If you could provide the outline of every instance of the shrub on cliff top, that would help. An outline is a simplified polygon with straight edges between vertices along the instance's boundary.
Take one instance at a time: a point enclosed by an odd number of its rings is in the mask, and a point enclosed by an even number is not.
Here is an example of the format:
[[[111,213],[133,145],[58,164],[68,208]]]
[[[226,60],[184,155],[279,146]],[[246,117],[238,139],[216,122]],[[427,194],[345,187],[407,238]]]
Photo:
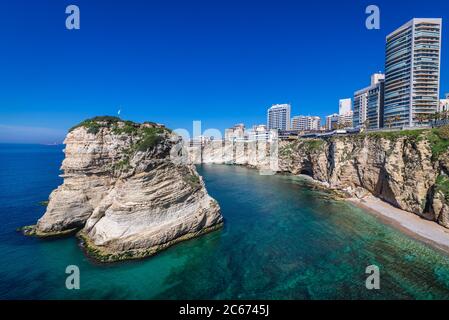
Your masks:
[[[436,131],[438,135],[441,139],[449,140],[449,125],[444,125],[436,130]]]
[[[429,133],[428,138],[431,147],[433,160],[437,160],[439,156],[447,151],[449,147],[449,126],[447,125],[442,127],[434,129]]]
[[[424,132],[424,130],[403,130],[399,131],[381,132],[371,132],[367,134],[369,137],[380,138],[386,139],[393,140],[404,137],[419,140]]]
[[[312,139],[310,140],[304,140],[303,142],[303,146],[309,151],[314,151],[319,150],[324,144],[325,146],[325,141],[321,139]]]
[[[141,129],[142,131],[142,138],[138,143],[136,147],[137,151],[145,152],[146,151],[152,148],[163,140],[163,138],[161,135],[166,131],[162,128],[155,128],[149,127],[151,128],[145,128]]]
[[[198,176],[192,174],[188,174],[183,177],[183,180],[194,189],[198,188],[201,184],[201,182]]]
[[[88,133],[90,133],[95,134],[99,132],[100,128],[105,127],[109,127],[113,124],[115,124],[120,121],[123,121],[119,118],[114,116],[98,116],[85,120],[73,127],[69,129],[69,133],[75,129],[80,127],[84,127],[87,128]]]
[[[445,175],[439,175],[437,179],[435,185],[437,193],[438,191],[442,193],[447,201],[449,201],[449,178]]]
[[[113,133],[118,135],[123,134],[131,135],[139,133],[138,132],[138,130],[139,126],[135,123],[131,121],[124,121],[124,123],[120,128],[118,124],[114,124],[112,131]]]
[[[432,153],[432,159],[437,160],[439,156],[448,150],[449,144],[449,126],[447,125],[442,127],[433,129],[419,130],[405,130],[389,132],[372,132],[367,134],[368,136],[376,138],[381,138],[395,141],[394,140],[404,137],[408,139],[411,139],[417,142],[425,139],[430,142],[430,146]]]

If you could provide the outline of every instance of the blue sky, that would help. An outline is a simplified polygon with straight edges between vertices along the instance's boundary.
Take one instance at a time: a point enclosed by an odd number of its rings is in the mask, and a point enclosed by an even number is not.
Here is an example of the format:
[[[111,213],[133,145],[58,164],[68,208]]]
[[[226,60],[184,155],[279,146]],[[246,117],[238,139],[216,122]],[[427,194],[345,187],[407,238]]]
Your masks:
[[[352,97],[353,92],[368,85],[371,73],[384,70],[385,35],[414,17],[443,17],[443,42],[441,80],[441,94],[449,91],[449,31],[449,2],[445,0],[415,1],[411,0],[365,1],[359,0],[276,1],[214,0],[203,1],[85,0],[37,0],[33,1],[9,0],[0,3],[0,142],[42,143],[61,142],[67,129],[86,118],[98,115],[116,115],[120,108],[122,118],[137,121],[158,121],[170,127],[192,129],[192,120],[201,120],[203,129],[214,128],[223,129],[239,122],[247,124],[266,123],[266,108],[275,103],[292,103],[292,114],[310,114],[323,116],[337,111],[339,98]],[[70,4],[78,5],[81,12],[81,30],[70,31],[65,28],[65,7]],[[381,12],[381,30],[365,29],[365,8],[370,4],[379,5]]]

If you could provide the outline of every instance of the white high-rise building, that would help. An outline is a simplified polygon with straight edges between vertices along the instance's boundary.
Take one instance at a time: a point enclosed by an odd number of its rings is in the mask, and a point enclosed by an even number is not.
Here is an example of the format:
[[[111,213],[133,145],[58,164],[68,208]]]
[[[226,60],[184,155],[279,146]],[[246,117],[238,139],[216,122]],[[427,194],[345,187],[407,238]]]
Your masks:
[[[225,130],[225,140],[232,141],[237,141],[242,140],[244,139],[245,131],[245,125],[243,124],[237,124],[233,127]]]
[[[352,111],[352,102],[350,98],[346,98],[348,99],[341,99],[339,102],[339,115],[344,116],[342,115],[346,115]]]
[[[305,116],[294,116],[292,119],[291,129],[294,130],[306,131],[307,121],[307,117]]]
[[[339,122],[338,122],[341,128],[347,129],[348,128],[352,128],[353,126],[353,113],[351,110],[350,112],[343,115],[339,115]]]
[[[277,104],[268,109],[267,114],[267,124],[268,130],[274,129],[285,130],[290,130],[290,122],[291,108],[290,104]]]
[[[292,123],[291,130],[310,131],[316,131],[320,130],[321,122],[321,118],[316,116],[305,116],[299,115],[301,116],[296,116],[292,118]]]
[[[353,120],[353,124],[356,128],[361,126],[366,122],[367,114],[368,97],[369,91],[369,87],[368,87],[355,92],[354,95],[354,103]]]
[[[320,130],[321,124],[321,118],[317,116],[310,116],[312,117],[308,117],[308,122],[307,126],[308,130],[312,131],[316,131]]]
[[[383,124],[383,105],[384,83],[385,76],[379,72],[371,76],[371,85],[354,93],[353,126],[357,128],[363,125],[367,128],[380,128]]]
[[[449,111],[449,97],[446,98],[448,99],[440,99],[439,107],[438,112],[444,112]]]
[[[277,130],[273,129],[274,130],[268,130],[266,125],[254,125],[251,129],[246,131],[245,134],[247,141],[272,141],[277,138]]]
[[[330,130],[329,131],[333,130],[338,129],[339,121],[340,123],[340,118],[339,114],[333,114],[326,117],[326,130]]]
[[[424,18],[414,18],[387,36],[386,43],[385,82],[384,113],[384,122],[390,127],[415,126],[422,123],[421,117],[435,113],[439,106],[441,45],[441,39],[442,19]]]
[[[380,82],[385,80],[385,74],[384,74],[380,72],[376,73],[374,73],[371,77],[371,85],[378,84]]]
[[[340,127],[349,128],[353,126],[353,117],[352,104],[352,100],[349,98],[345,99],[341,99],[339,102],[339,125]]]
[[[449,93],[446,94],[446,99],[444,99],[442,100],[446,102],[443,102],[443,108],[445,103],[447,107],[445,111],[449,111]],[[441,107],[441,102],[440,105]]]

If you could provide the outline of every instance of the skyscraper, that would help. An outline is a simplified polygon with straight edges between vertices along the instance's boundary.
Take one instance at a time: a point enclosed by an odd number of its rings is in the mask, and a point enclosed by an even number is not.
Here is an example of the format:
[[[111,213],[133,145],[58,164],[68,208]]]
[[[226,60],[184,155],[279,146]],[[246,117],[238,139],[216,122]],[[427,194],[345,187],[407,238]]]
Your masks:
[[[353,120],[353,124],[355,128],[362,126],[365,123],[367,114],[367,108],[368,94],[369,88],[364,88],[354,93],[354,103]]]
[[[437,112],[439,101],[440,57],[442,19],[419,19],[415,18],[387,36],[386,41],[385,87],[384,108],[384,122],[393,127],[414,126],[423,121],[423,116]]]
[[[384,92],[385,84],[384,80],[380,80],[377,84],[371,86],[368,92],[367,103],[367,108],[365,124],[366,128],[371,129],[376,129],[384,127]]]
[[[267,126],[270,131],[270,129],[289,130],[290,128],[290,122],[291,106],[288,104],[277,104],[268,109],[267,114]]]
[[[449,97],[448,95],[446,99],[440,99],[439,107],[438,112],[445,112],[449,111]]]
[[[339,118],[340,118],[339,122],[339,126],[341,127],[348,128],[353,127],[353,119],[352,102],[350,98],[346,98],[348,99],[341,99],[339,102]]]
[[[384,82],[385,76],[379,72],[371,76],[371,85],[354,93],[354,103],[353,126],[356,127],[364,126],[367,128],[379,128],[383,126],[384,88]]]
[[[346,98],[348,99],[340,99],[339,104],[339,115],[344,116],[342,115],[346,115],[352,111],[352,102],[350,98]]]

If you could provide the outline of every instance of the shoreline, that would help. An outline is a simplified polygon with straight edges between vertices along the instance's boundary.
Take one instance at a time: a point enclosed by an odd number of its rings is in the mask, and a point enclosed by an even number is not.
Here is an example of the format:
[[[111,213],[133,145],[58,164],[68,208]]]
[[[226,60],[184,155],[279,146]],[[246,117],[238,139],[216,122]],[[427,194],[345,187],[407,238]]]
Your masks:
[[[422,242],[449,255],[449,229],[447,229],[433,221],[427,220],[415,214],[395,207],[380,199],[373,196],[370,196],[362,199],[354,198],[347,199],[347,201],[360,208],[367,211],[377,217],[382,222],[400,231],[410,237],[414,239]]]
[[[393,206],[377,197],[371,195],[361,199],[352,196],[342,199],[351,203],[357,207],[366,211],[376,217],[383,223],[399,231],[413,239],[428,245],[435,249],[440,251],[449,256],[449,230],[433,221],[427,220],[414,213],[403,210]],[[344,192],[341,190],[330,188],[328,184],[315,179],[311,176],[302,174],[296,175],[289,172],[277,172],[277,174],[284,174],[299,177],[312,183],[314,183],[329,191],[335,191]],[[241,165],[249,169],[258,169],[245,165]],[[202,165],[211,163],[202,163]]]
[[[371,195],[364,198],[360,199],[353,196],[345,199],[357,207],[366,211],[378,218],[381,222],[398,230],[408,236],[414,239],[424,243],[432,247],[449,255],[449,230],[431,220],[427,220],[414,213],[397,208],[377,197]],[[331,188],[325,183],[306,175],[299,175],[299,177],[318,184],[328,190],[336,190]]]

